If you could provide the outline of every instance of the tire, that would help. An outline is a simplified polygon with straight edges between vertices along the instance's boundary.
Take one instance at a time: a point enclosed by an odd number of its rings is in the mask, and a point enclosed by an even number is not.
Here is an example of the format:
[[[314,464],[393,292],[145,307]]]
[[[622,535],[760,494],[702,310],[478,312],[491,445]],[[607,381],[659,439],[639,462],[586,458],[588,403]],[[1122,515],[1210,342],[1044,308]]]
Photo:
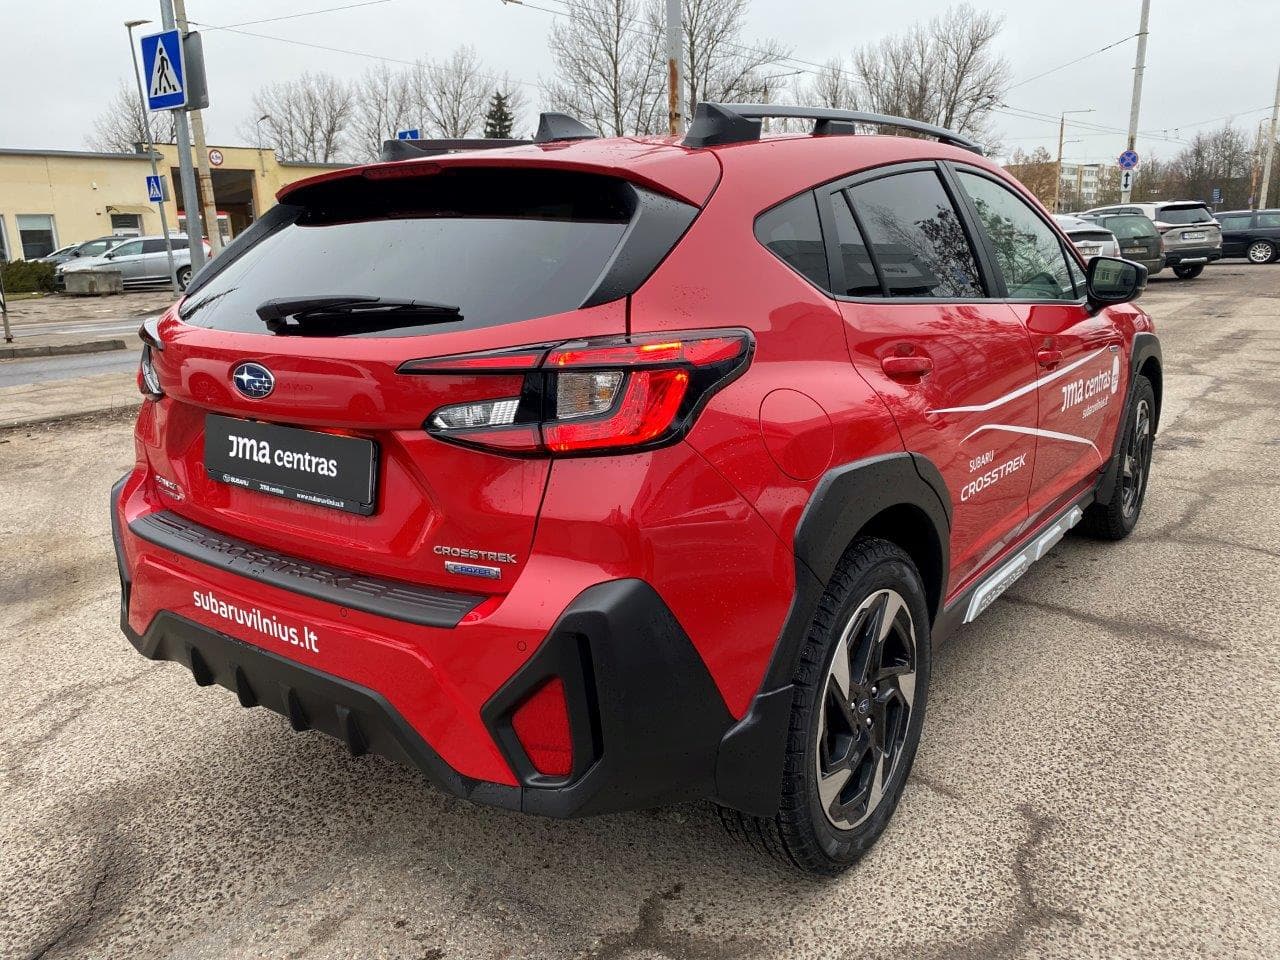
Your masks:
[[[794,689],[778,814],[764,819],[721,807],[722,822],[731,834],[790,866],[812,874],[832,876],[842,872],[864,855],[885,829],[899,801],[921,738],[930,672],[930,624],[922,579],[910,558],[894,544],[874,537],[855,540],[836,568],[804,640],[793,677]],[[893,613],[885,629],[885,612]]]
[[[1135,381],[1132,407],[1126,414],[1121,470],[1108,503],[1095,502],[1087,509],[1080,525],[1081,532],[1097,539],[1119,541],[1132,532],[1139,518],[1150,473],[1154,433],[1155,398],[1151,382],[1139,375]]]
[[[192,270],[189,265],[180,268],[177,272],[176,277],[179,289],[185,291],[190,281],[192,274]]]
[[[1191,265],[1175,266],[1173,269],[1176,276],[1180,279],[1189,280],[1200,276],[1204,269],[1204,264],[1195,264]]]
[[[1276,245],[1266,240],[1258,240],[1250,244],[1246,251],[1246,257],[1252,263],[1261,265],[1273,262],[1280,252]]]

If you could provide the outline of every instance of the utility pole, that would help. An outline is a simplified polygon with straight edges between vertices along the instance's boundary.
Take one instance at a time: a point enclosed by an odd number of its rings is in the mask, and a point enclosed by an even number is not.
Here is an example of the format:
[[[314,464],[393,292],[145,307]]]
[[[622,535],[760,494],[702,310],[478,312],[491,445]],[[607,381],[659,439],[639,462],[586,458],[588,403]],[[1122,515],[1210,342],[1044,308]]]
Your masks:
[[[128,35],[139,101],[139,107],[153,176],[160,177],[157,162],[157,154],[150,124],[146,98],[138,66],[136,45],[133,40],[133,32],[134,28],[151,22],[146,20],[132,20],[125,23]],[[165,203],[163,198],[158,205],[162,231],[164,238],[168,264],[168,273],[173,294],[177,297],[180,293],[177,280],[171,239]]]
[[[1139,119],[1141,98],[1147,46],[1150,0],[1142,0],[1135,67],[1127,145],[1127,150],[1135,150]],[[1131,189],[1122,190],[1121,203],[1130,203]]]
[[[0,261],[0,321],[2,321],[3,327],[4,342],[12,344],[14,340],[10,326],[3,284],[3,272],[2,268],[5,261]]]
[[[666,36],[668,80],[669,132],[670,136],[678,136],[682,131],[683,121],[680,96],[683,70],[682,65],[683,36],[682,19],[682,0],[666,0]]]
[[[203,219],[208,231],[212,256],[216,257],[222,251],[222,241],[215,200],[202,115],[202,110],[196,109],[189,112],[190,122],[196,154],[198,188],[200,196]],[[185,8],[185,0],[173,0],[177,25],[184,39],[189,31]]]
[[[1060,128],[1057,155],[1055,167],[1055,182],[1051,212],[1058,213],[1061,194],[1061,189],[1063,154],[1065,143],[1065,116],[1069,114],[1086,113],[1093,112],[1093,108],[1063,111],[1060,116]]]
[[[1277,129],[1277,123],[1280,118],[1280,75],[1278,75],[1277,82],[1276,97],[1270,122],[1268,140],[1265,155],[1262,178],[1262,183],[1257,208],[1265,208],[1267,204],[1276,145]]]
[[[186,111],[180,108],[174,110],[175,125],[187,236],[193,277],[203,266],[205,261],[202,239],[203,233],[198,190],[191,155],[191,141]],[[175,18],[172,0],[160,0],[162,23],[165,30],[175,30]]]

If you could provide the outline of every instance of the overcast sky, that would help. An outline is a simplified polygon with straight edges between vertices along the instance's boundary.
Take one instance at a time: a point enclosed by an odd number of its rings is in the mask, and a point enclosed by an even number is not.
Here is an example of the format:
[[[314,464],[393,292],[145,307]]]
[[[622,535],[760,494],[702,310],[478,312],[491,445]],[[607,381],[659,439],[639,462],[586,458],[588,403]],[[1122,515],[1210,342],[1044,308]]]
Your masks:
[[[0,112],[0,147],[77,148],[119,79],[129,76],[130,62],[123,20],[159,16],[157,0],[0,0],[0,81],[5,92]],[[1230,114],[1252,130],[1268,114],[1280,61],[1280,0],[1154,0],[1141,122],[1140,152],[1172,156],[1182,139]],[[493,70],[529,84],[525,91],[536,104],[538,79],[552,73],[545,38],[553,15],[495,0],[388,0],[357,8],[240,29],[406,61],[443,55],[459,44],[472,44]],[[999,47],[1012,63],[1015,84],[1135,33],[1141,0],[980,0],[975,4],[1007,16]],[[803,60],[819,62],[943,11],[950,0],[754,0],[744,39],[775,38]],[[205,27],[204,35],[213,107],[205,114],[210,143],[236,143],[238,122],[251,113],[250,97],[257,86],[315,69],[353,78],[374,62],[366,57],[317,49]],[[1015,110],[1057,115],[1061,110],[1095,109],[1078,119],[1108,127],[1127,127],[1136,39],[1010,91],[1006,100]],[[361,0],[188,0],[188,17],[216,26],[329,8]],[[1001,115],[997,120],[1006,148],[1056,147],[1057,123]],[[1123,134],[1072,128],[1064,156],[1074,160],[1112,160],[1123,147]],[[542,6],[560,8],[557,0],[539,0]]]

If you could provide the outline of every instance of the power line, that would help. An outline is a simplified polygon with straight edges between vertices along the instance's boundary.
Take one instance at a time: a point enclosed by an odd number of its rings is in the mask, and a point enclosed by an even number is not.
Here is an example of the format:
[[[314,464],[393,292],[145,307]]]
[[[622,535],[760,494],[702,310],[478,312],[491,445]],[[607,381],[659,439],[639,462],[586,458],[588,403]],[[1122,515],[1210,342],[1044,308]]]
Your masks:
[[[1018,82],[1007,88],[1006,93],[1009,91],[1091,58],[1129,41],[1139,35],[1135,33],[1107,45],[1099,49],[1073,60]]]
[[[362,2],[351,3],[339,6],[261,19],[247,21],[221,26],[212,26],[199,24],[209,30],[230,30],[234,28],[284,21],[308,17],[329,13],[393,2],[393,0],[362,0]],[[197,21],[188,21],[194,25]]]

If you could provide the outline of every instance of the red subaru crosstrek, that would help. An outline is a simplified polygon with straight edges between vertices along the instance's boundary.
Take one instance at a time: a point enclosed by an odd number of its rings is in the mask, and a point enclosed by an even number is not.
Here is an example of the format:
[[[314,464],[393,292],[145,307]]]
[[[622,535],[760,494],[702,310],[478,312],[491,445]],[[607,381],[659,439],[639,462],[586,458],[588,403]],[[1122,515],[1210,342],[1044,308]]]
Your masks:
[[[1100,257],[1085,265],[1034,198],[960,135],[911,121],[820,109],[702,104],[686,138],[596,138],[570,119],[548,114],[534,143],[397,160],[328,174],[287,187],[275,205],[194,279],[184,299],[143,331],[135,468],[112,491],[124,633],[144,656],[170,660],[291,722],[415,766],[447,793],[516,810],[564,818],[705,797],[719,803],[730,831],[809,871],[833,873],[853,862],[887,826],[921,738],[933,643],[986,608],[1073,526],[1112,540],[1132,530],[1143,501],[1161,398],[1161,355],[1149,316],[1131,303],[1146,285],[1142,266]],[[815,119],[814,134],[760,138],[763,115]],[[871,125],[898,126],[936,139],[865,135]]]

